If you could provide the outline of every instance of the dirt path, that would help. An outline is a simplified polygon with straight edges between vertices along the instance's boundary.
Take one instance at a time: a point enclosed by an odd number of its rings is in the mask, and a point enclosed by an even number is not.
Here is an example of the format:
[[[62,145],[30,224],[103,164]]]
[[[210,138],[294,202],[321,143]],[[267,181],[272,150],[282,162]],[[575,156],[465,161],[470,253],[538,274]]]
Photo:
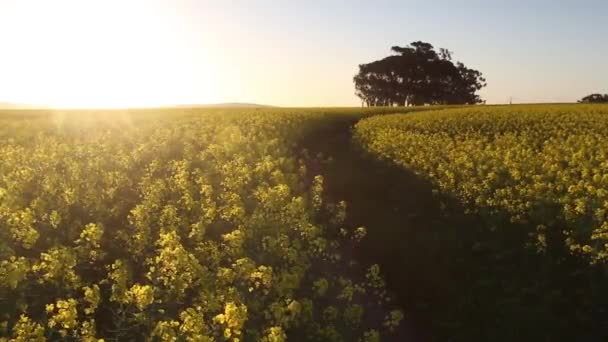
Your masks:
[[[346,200],[348,206],[347,224],[354,227],[363,226],[368,227],[368,237],[356,252],[359,260],[365,264],[380,263],[390,290],[397,296],[396,300],[407,312],[406,327],[412,340],[417,341],[431,340],[429,331],[432,319],[424,311],[425,302],[435,300],[445,292],[440,287],[449,282],[450,270],[445,268],[445,250],[437,250],[438,243],[428,244],[429,233],[441,223],[439,200],[433,195],[431,186],[414,175],[404,170],[367,157],[351,141],[351,130],[358,119],[346,118],[327,126],[315,133],[314,137],[306,142],[305,147],[315,156],[318,152],[330,157],[334,160],[319,171],[325,178],[326,193],[331,201]]]

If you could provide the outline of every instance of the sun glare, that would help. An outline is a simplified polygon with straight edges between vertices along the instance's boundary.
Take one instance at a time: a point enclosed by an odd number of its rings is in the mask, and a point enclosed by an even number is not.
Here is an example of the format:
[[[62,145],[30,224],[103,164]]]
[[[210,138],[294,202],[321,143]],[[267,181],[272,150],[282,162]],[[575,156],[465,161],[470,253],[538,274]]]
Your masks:
[[[7,66],[2,75],[4,79],[2,93],[14,102],[71,108],[80,107],[94,108],[152,106],[186,103],[196,100],[214,101],[213,87],[208,86],[219,80],[214,74],[213,62],[207,60],[203,42],[193,48],[189,30],[173,9],[151,1],[81,1],[59,0],[50,1],[8,0],[0,25],[0,37],[8,52],[0,55],[0,64]],[[196,80],[194,75],[206,74],[205,81]]]

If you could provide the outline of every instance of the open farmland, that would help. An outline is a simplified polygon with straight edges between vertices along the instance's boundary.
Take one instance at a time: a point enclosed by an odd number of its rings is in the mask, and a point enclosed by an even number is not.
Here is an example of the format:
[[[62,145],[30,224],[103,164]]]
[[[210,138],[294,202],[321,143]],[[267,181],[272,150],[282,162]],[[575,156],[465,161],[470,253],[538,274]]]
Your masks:
[[[591,105],[507,106],[316,109],[162,109],[111,111],[5,111],[0,114],[0,340],[35,340],[284,341],[341,341],[600,340],[608,335],[605,308],[608,304],[605,248],[608,150],[603,142],[608,131],[608,107]]]
[[[514,223],[533,224],[536,229],[530,232],[538,249],[542,251],[549,247],[548,243],[565,244],[570,251],[588,258],[590,262],[606,262],[608,258],[608,143],[608,106],[546,106],[491,107],[471,108],[406,115],[391,115],[364,120],[356,126],[356,139],[370,152],[382,159],[390,160],[430,180],[440,190],[454,195],[465,203],[467,210],[474,211],[493,221],[493,229],[499,229],[505,218]]]
[[[523,105],[519,106],[485,106],[373,117],[359,121],[354,130],[354,144],[365,152],[369,160],[375,160],[395,174],[408,173],[410,177],[396,176],[384,180],[398,189],[397,182],[411,182],[411,177],[418,178],[419,186],[433,192],[438,206],[435,211],[420,211],[425,218],[409,219],[402,217],[415,202],[404,206],[398,196],[383,203],[403,211],[386,222],[392,233],[379,233],[375,243],[384,245],[385,264],[394,269],[405,301],[410,305],[421,304],[428,313],[431,326],[449,331],[445,337],[465,340],[471,338],[501,340],[598,340],[607,337],[605,308],[608,302],[604,289],[608,284],[606,276],[606,239],[608,200],[608,152],[606,143],[608,131],[608,105]],[[424,201],[426,192],[410,186],[401,188],[401,196]],[[449,296],[436,295],[420,300],[439,283],[444,283],[437,292]],[[398,270],[412,270],[407,276],[399,276]],[[426,285],[411,285],[411,279]],[[395,238],[414,242],[393,242]],[[401,250],[407,245],[412,251]]]
[[[345,205],[323,201],[323,176],[310,173],[305,165],[314,159],[299,151],[297,143],[305,135],[336,118],[355,116],[360,111],[280,110],[179,110],[135,111],[7,112],[0,115],[0,335],[20,341],[69,338],[79,340],[173,340],[178,336],[189,341],[236,340],[242,339],[279,341],[296,332],[315,340],[373,340],[381,335],[395,334],[403,314],[390,304],[377,266],[357,267],[342,258],[365,234],[365,227],[343,226]]]

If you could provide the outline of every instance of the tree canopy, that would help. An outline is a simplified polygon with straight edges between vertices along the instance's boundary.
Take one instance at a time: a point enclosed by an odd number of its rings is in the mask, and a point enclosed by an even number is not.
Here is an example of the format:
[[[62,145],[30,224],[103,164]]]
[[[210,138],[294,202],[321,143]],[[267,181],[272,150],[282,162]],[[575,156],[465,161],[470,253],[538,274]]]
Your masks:
[[[604,95],[597,93],[586,96],[577,102],[581,103],[608,103],[608,94],[602,94]]]
[[[356,94],[367,106],[400,106],[434,104],[474,104],[483,102],[476,92],[486,85],[486,81],[481,72],[468,68],[461,62],[452,62],[452,52],[442,48],[436,51],[432,45],[426,42],[416,41],[405,47],[393,46],[391,50],[393,54],[380,60],[365,64],[359,65],[359,72],[354,78]]]

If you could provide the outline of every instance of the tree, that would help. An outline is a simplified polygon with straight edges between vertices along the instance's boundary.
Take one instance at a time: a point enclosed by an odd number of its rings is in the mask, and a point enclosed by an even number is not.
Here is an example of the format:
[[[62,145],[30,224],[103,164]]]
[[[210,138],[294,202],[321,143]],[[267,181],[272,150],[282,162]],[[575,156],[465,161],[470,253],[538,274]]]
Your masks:
[[[367,106],[397,106],[436,104],[474,104],[482,102],[476,92],[487,85],[480,71],[467,68],[462,62],[452,63],[452,53],[446,49],[439,49],[438,53],[431,44],[419,41],[404,47],[394,46],[390,49],[394,54],[380,60],[365,64],[359,65],[359,72],[354,78],[356,94]]]
[[[577,102],[582,103],[608,103],[608,94],[604,94],[604,95],[597,93],[586,96]]]

